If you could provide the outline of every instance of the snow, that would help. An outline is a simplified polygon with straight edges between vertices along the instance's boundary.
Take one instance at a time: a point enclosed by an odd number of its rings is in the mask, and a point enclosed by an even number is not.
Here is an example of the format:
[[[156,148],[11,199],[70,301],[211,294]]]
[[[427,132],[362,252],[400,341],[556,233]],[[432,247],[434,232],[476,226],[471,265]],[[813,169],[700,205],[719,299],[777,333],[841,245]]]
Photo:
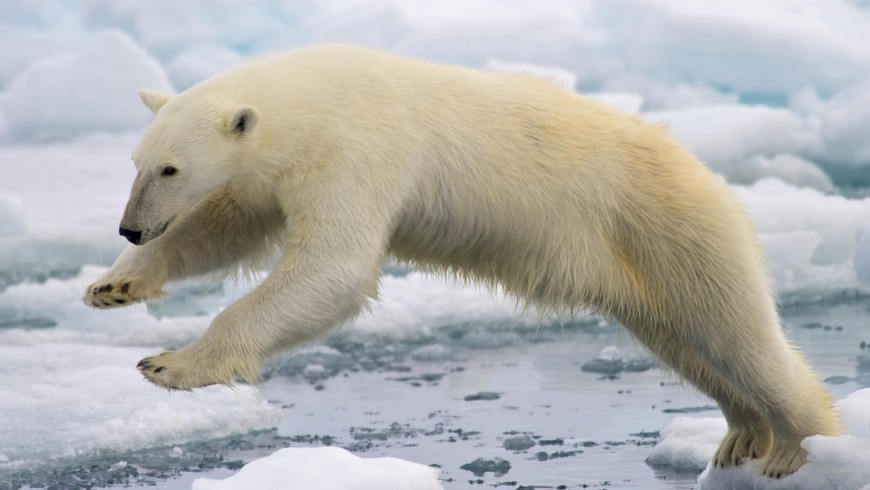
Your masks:
[[[795,188],[775,179],[764,179],[748,187],[734,187],[735,192],[747,207],[756,226],[768,254],[768,264],[780,297],[801,297],[806,301],[832,291],[861,288],[852,261],[858,251],[856,230],[870,221],[870,198],[852,199],[836,195],[827,195],[811,188]]]
[[[372,458],[361,458],[343,449],[334,447],[315,448],[285,448],[246,465],[236,474],[223,480],[203,478],[195,480],[191,490],[244,490],[248,489],[271,490],[281,490],[289,488],[296,490],[314,490],[327,488],[331,490],[439,490],[443,488],[437,479],[438,469],[390,457]]]
[[[870,467],[866,464],[870,458],[870,389],[864,389],[855,392],[836,404],[848,433],[838,436],[813,436],[803,440],[802,445],[809,453],[809,462],[792,475],[776,481],[761,475],[760,461],[753,461],[735,468],[711,468],[708,464],[726,431],[725,420],[720,418],[697,418],[679,417],[672,420],[660,433],[660,440],[651,452],[647,460],[649,464],[660,467],[665,466],[678,471],[695,471],[705,468],[698,480],[699,490],[728,490],[737,488],[751,490],[815,490],[826,488],[841,490],[864,490],[870,482]]]
[[[702,471],[707,465],[727,430],[727,424],[723,418],[700,418],[676,417],[665,427],[660,432],[660,439],[647,458],[647,463],[653,466],[668,467],[678,471]]]

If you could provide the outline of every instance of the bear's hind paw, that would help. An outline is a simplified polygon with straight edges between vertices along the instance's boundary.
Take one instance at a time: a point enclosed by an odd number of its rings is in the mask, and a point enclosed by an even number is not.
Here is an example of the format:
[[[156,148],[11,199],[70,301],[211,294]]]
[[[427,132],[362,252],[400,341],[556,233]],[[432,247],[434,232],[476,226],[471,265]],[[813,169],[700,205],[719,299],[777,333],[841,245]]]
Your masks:
[[[730,429],[721,443],[713,458],[713,467],[722,468],[741,465],[745,459],[757,459],[763,457],[769,450],[771,439],[771,434],[769,430],[762,428],[756,428],[754,432],[752,428],[742,428],[738,429]]]
[[[775,445],[763,462],[764,467],[763,474],[773,478],[781,478],[791,474],[798,470],[801,466],[807,462],[807,452],[801,447],[799,443],[785,443]]]

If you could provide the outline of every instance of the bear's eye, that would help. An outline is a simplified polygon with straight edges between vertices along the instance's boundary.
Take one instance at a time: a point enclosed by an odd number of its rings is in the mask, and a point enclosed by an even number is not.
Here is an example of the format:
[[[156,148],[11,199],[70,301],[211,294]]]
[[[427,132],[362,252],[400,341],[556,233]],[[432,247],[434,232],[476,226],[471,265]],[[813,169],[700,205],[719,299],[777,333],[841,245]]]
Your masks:
[[[167,166],[162,169],[161,175],[165,176],[169,176],[173,175],[177,173],[177,169],[175,167],[171,166]]]

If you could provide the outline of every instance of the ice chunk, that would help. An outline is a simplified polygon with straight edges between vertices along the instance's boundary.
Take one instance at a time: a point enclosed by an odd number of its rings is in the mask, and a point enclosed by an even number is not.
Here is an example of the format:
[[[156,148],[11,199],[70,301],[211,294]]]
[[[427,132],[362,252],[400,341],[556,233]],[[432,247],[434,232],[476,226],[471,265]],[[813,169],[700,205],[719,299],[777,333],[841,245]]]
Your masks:
[[[870,388],[856,391],[852,393],[842,400],[838,401],[837,406],[840,411],[841,419],[849,434],[866,439],[870,440]]]
[[[870,165],[870,142],[867,137],[866,129],[870,123],[870,80],[851,86],[836,94],[828,100],[822,100],[813,92],[800,93],[792,103],[810,115],[818,118],[823,145],[812,149],[813,157],[835,164],[854,166],[863,166]]]
[[[117,347],[82,343],[79,335],[72,331],[58,332],[53,329],[54,335],[31,334],[29,346],[15,345],[14,340],[23,336],[4,336],[0,341],[0,356],[4,361],[0,369],[4,382],[0,394],[0,431],[4,436],[0,441],[0,452],[8,457],[11,463],[79,454],[104,449],[125,450],[227,435],[275,426],[283,414],[280,409],[267,403],[263,394],[251,387],[240,386],[232,390],[225,387],[209,387],[181,397],[174,397],[162,390],[144,385],[135,367],[137,361],[146,355],[154,353],[152,349]],[[52,339],[50,342],[39,342],[40,338]]]
[[[699,490],[728,490],[737,488],[749,490],[816,490],[821,489],[856,490],[865,490],[870,480],[870,470],[867,465],[870,461],[870,440],[862,439],[849,435],[844,435],[836,437],[814,436],[806,439],[802,444],[809,453],[809,463],[790,476],[778,480],[760,475],[760,461],[753,461],[740,467],[725,469],[715,469],[707,468],[698,479]]]
[[[793,187],[775,179],[764,179],[749,187],[734,187],[734,191],[748,208],[766,249],[769,266],[779,294],[785,297],[810,299],[815,295],[861,287],[853,263],[857,248],[854,230],[870,221],[870,198],[851,199],[841,196],[823,194],[814,189]]]
[[[389,490],[439,490],[443,488],[437,478],[439,471],[431,467],[395,458],[386,457],[376,458],[361,458],[344,449],[336,447],[319,447],[315,448],[285,448],[247,464],[236,474],[223,480],[201,478],[194,481],[191,490],[246,490],[250,489],[267,490],[284,490],[290,488],[302,490],[315,489],[346,490],[370,489]]]
[[[497,457],[492,459],[478,458],[471,462],[460,466],[461,469],[469,471],[478,477],[484,476],[488,472],[493,472],[495,477],[499,477],[508,473],[511,468],[509,461]]]
[[[0,99],[0,108],[6,120],[6,136],[13,139],[38,141],[65,138],[92,131],[124,131],[142,127],[153,117],[141,103],[137,95],[138,90],[144,87],[171,92],[172,87],[159,64],[129,37],[118,31],[109,31],[99,35],[82,53],[59,55],[44,59],[29,66],[10,83]]]
[[[654,466],[666,466],[678,471],[698,471],[706,467],[698,481],[700,490],[723,490],[737,488],[751,490],[815,490],[823,488],[833,488],[845,490],[863,490],[870,480],[870,415],[870,389],[864,389],[853,393],[836,404],[850,433],[836,437],[813,436],[804,440],[802,444],[809,454],[809,462],[794,474],[779,480],[761,476],[760,461],[753,461],[739,467],[726,469],[711,469],[708,464],[726,430],[725,419],[711,418],[675,418],[661,431],[659,443],[655,446],[647,459],[647,463]]]
[[[665,466],[681,472],[700,472],[705,468],[726,432],[728,426],[723,418],[698,418],[676,417],[664,428],[660,432],[660,440],[647,457],[646,462],[652,466]]]
[[[517,436],[505,439],[503,446],[506,450],[513,451],[525,451],[536,445],[536,443],[532,437],[528,436]]]
[[[601,350],[597,357],[582,364],[581,370],[585,372],[590,372],[611,375],[619,373],[623,371],[640,372],[650,369],[656,365],[654,360],[644,357],[632,357],[628,359],[623,359],[623,354],[620,349],[614,346],[608,346]]]
[[[691,83],[683,81],[675,82],[664,82],[649,78],[641,73],[628,73],[606,79],[602,84],[602,89],[610,92],[638,94],[642,100],[642,110],[647,111],[674,109],[683,109],[691,107],[715,105],[733,105],[739,103],[738,95],[733,92],[725,92],[702,83]]]
[[[772,157],[758,156],[753,157],[741,163],[720,169],[721,173],[726,177],[729,182],[737,184],[751,184],[764,178],[772,177],[797,187],[810,187],[826,193],[834,191],[834,184],[825,172],[814,163],[798,156],[789,154],[779,154]]]

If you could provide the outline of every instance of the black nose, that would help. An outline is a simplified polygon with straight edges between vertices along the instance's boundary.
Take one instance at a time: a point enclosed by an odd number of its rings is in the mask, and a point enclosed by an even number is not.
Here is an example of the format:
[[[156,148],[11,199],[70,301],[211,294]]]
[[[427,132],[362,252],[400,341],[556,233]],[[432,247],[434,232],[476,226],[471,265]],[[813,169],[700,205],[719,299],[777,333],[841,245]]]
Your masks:
[[[129,241],[134,244],[139,244],[141,236],[141,232],[137,231],[129,230],[122,227],[119,230],[119,234],[124,237]]]

